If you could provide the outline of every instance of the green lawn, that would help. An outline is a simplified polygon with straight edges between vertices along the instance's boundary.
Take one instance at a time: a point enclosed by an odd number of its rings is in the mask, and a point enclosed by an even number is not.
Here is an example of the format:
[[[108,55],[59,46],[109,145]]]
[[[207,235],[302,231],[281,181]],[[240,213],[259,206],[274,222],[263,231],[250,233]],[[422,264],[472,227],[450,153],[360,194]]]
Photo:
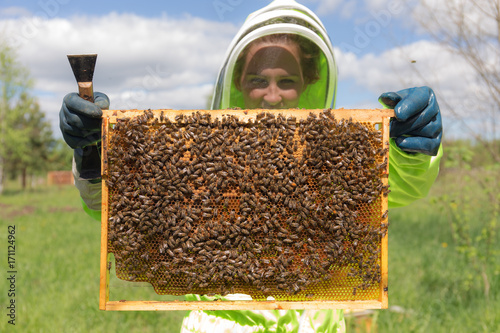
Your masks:
[[[78,193],[72,186],[60,187],[43,187],[26,192],[8,190],[0,198],[0,244],[2,256],[2,277],[7,274],[8,225],[15,225],[15,268],[17,272],[15,284],[16,323],[15,328],[8,323],[7,310],[9,282],[6,277],[0,280],[0,302],[3,310],[0,322],[0,332],[14,331],[23,332],[178,332],[184,312],[107,312],[98,310],[99,279],[100,225],[81,211]],[[377,310],[372,317],[378,332],[496,332],[500,327],[500,276],[498,266],[489,270],[490,291],[488,301],[484,295],[481,277],[474,274],[463,257],[456,250],[446,217],[432,198],[448,188],[446,177],[437,182],[432,196],[408,207],[395,209],[390,212],[389,247],[389,310]],[[150,295],[149,289],[141,287],[126,291],[128,297]],[[361,326],[357,327],[353,320],[348,320],[349,332],[364,332]],[[494,245],[498,251],[500,244],[498,237]]]
[[[185,312],[107,312],[98,310],[99,285],[100,224],[84,214],[80,205],[78,193],[72,186],[39,189],[28,193],[12,192],[0,197],[0,203],[2,211],[0,219],[2,247],[2,275],[6,272],[7,226],[14,225],[16,229],[16,297],[16,322],[15,329],[19,332],[178,332]],[[0,282],[0,300],[3,308],[0,324],[0,332],[14,331],[8,321],[6,305],[10,299],[7,294],[9,288],[7,279],[2,278]]]
[[[380,332],[500,332],[500,260],[498,256],[500,249],[500,241],[498,231],[500,225],[499,216],[494,217],[497,233],[492,235],[492,252],[496,251],[497,255],[491,258],[487,271],[490,287],[488,299],[484,293],[482,276],[471,267],[471,261],[466,257],[481,256],[483,244],[479,241],[477,245],[470,248],[464,255],[451,235],[451,228],[441,202],[436,199],[443,195],[448,195],[447,201],[457,205],[460,217],[470,217],[471,225],[467,231],[473,240],[478,240],[485,222],[481,219],[491,218],[492,214],[487,213],[491,207],[485,196],[485,191],[467,178],[467,185],[460,184],[455,173],[445,173],[435,184],[429,197],[416,202],[407,207],[390,210],[389,247],[389,307],[397,306],[399,311],[384,310],[376,312],[375,319]]]

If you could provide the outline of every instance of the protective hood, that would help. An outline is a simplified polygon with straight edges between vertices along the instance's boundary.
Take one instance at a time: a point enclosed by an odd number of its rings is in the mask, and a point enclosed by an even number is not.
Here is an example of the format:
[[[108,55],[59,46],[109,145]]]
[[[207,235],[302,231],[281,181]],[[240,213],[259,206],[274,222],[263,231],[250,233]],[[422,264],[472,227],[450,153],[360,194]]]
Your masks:
[[[325,28],[317,16],[305,6],[299,4],[293,0],[276,0],[267,6],[249,15],[247,19],[229,46],[215,86],[211,109],[245,108],[245,105],[242,92],[238,90],[234,82],[238,76],[236,72],[238,69],[237,62],[248,45],[259,38],[275,34],[288,34],[297,35],[316,46],[317,54],[316,66],[318,70],[318,79],[307,85],[299,100],[298,108],[313,109],[334,107],[337,81],[337,69],[333,54],[333,49],[328,35]]]

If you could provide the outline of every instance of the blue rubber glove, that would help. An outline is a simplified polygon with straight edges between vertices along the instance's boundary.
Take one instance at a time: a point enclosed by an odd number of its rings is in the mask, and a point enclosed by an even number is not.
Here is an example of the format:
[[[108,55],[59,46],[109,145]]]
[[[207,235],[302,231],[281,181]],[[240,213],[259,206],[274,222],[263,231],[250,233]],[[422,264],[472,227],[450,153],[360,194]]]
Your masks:
[[[64,97],[62,106],[60,112],[60,128],[66,143],[73,149],[86,147],[101,140],[102,109],[109,109],[109,98],[103,93],[96,92],[94,95],[94,103],[85,100],[79,97],[78,93],[72,93],[68,94]]]
[[[411,153],[420,153],[432,156],[436,156],[441,143],[442,133],[442,124],[440,110],[434,92],[430,87],[419,87],[406,89],[396,92],[391,92],[383,93],[379,98],[379,102],[395,111],[395,118],[391,120],[390,129],[390,137],[394,139],[396,144],[401,150]]]
[[[76,168],[80,175],[80,178],[94,182],[99,182],[101,178],[100,144],[101,138],[102,109],[109,109],[109,99],[104,93],[94,92],[94,103],[81,99],[78,94],[74,93],[67,94],[64,98],[60,113],[60,127],[64,140],[70,147],[74,149],[74,157]]]

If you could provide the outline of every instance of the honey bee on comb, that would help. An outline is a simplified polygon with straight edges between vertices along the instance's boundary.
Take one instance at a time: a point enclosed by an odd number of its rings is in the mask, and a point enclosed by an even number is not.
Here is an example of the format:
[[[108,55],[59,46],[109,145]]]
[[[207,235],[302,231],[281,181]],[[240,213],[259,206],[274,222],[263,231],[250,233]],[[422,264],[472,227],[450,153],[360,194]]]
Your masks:
[[[214,119],[209,113],[178,114],[172,119],[164,112],[156,114],[149,109],[134,117],[119,118],[115,126],[108,129],[106,184],[108,191],[108,251],[115,255],[117,277],[130,281],[145,281],[151,283],[158,294],[226,294],[235,292],[249,294],[255,299],[264,299],[271,295],[276,299],[332,299],[336,296],[325,287],[325,281],[337,281],[342,276],[351,290],[344,297],[348,299],[363,297],[365,290],[378,291],[381,278],[380,242],[387,232],[387,213],[380,210],[380,203],[390,190],[382,181],[387,165],[387,150],[383,145],[380,131],[351,119],[337,120],[329,109],[317,114],[312,113],[306,118],[288,117],[270,112],[260,112],[250,121],[243,121],[233,114]]]

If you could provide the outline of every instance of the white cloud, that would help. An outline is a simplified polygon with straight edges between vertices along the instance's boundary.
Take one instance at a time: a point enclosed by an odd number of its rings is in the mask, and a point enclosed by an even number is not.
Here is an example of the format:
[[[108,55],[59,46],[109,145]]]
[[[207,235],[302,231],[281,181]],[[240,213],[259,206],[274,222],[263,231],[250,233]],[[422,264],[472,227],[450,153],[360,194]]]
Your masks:
[[[40,103],[48,118],[56,122],[62,99],[65,94],[78,90],[66,54],[98,53],[98,57],[94,76],[94,89],[108,94],[111,100],[111,108],[132,105],[136,108],[204,108],[226,49],[238,28],[229,23],[214,22],[188,16],[180,18],[173,18],[166,16],[159,18],[147,18],[129,14],[120,14],[112,13],[105,16],[97,17],[78,16],[67,19],[57,18],[50,19],[25,16],[19,18],[0,20],[0,31],[4,31],[8,41],[18,49],[19,61],[28,67],[36,83],[35,90],[40,96]]]
[[[382,15],[397,16],[403,12],[406,6],[399,0],[352,0],[348,1],[336,0],[307,0],[310,2],[317,4],[315,11],[319,16],[325,16],[337,13],[342,17],[348,19],[354,19],[359,24],[372,19],[376,16]]]
[[[309,0],[309,2],[317,3],[318,4],[315,10],[315,12],[319,15],[326,15],[331,14],[337,11],[339,7],[343,7],[345,1],[341,0]],[[350,2],[354,2],[354,0],[353,1]]]
[[[364,4],[367,9],[370,10],[377,10],[384,9],[388,7],[390,3],[395,2],[394,0],[364,0]]]
[[[442,45],[431,41],[422,40],[405,46],[396,47],[378,55],[368,54],[359,57],[354,53],[336,49],[337,61],[339,67],[340,81],[354,81],[361,91],[370,92],[375,96],[387,91],[395,91],[407,88],[425,85],[430,86],[436,93],[444,119],[443,124],[450,129],[450,136],[467,135],[464,126],[469,126],[477,134],[483,131],[487,120],[478,116],[479,111],[491,107],[482,95],[486,88],[478,80],[472,67],[468,65],[464,59],[451,52]],[[368,105],[362,100],[356,107],[376,107],[375,103]],[[458,120],[463,119],[465,124]]]
[[[22,7],[18,7],[12,6],[10,7],[0,8],[0,17],[13,17],[30,16],[31,12]]]
[[[463,33],[469,34],[476,33],[480,36],[498,37],[498,24],[496,15],[498,12],[498,3],[490,0],[476,0],[472,1],[454,0],[443,1],[435,0],[418,0],[413,9],[413,17],[416,23],[421,24],[423,31],[428,32],[439,33],[445,30],[449,33],[451,37],[455,37]]]
[[[185,109],[205,108],[206,104],[226,49],[238,28],[232,24],[210,21],[188,16],[177,18],[165,16],[158,18],[147,18],[129,14],[110,14],[100,17],[81,17],[44,19],[27,16],[16,18],[0,19],[0,29],[11,42],[18,46],[19,61],[28,66],[36,83],[35,89],[42,108],[50,119],[57,135],[58,114],[64,94],[76,91],[76,83],[67,60],[66,54],[97,53],[98,57],[94,79],[94,90],[107,93],[111,100],[111,108],[162,108]],[[448,100],[450,105],[442,105],[443,114],[449,123],[453,110],[461,114],[469,111],[477,100],[482,87],[476,83],[473,71],[459,58],[451,54],[441,46],[433,42],[422,40],[408,45],[391,48],[382,53],[351,52],[341,45],[335,50],[340,74],[339,86],[353,81],[363,97],[356,104],[344,107],[377,107],[376,99],[381,92],[401,89],[412,86],[429,85],[438,92],[438,100]],[[371,9],[382,11],[383,1],[373,1]],[[327,8],[332,8],[340,4],[336,1],[320,1]],[[362,47],[354,42],[353,47]]]

